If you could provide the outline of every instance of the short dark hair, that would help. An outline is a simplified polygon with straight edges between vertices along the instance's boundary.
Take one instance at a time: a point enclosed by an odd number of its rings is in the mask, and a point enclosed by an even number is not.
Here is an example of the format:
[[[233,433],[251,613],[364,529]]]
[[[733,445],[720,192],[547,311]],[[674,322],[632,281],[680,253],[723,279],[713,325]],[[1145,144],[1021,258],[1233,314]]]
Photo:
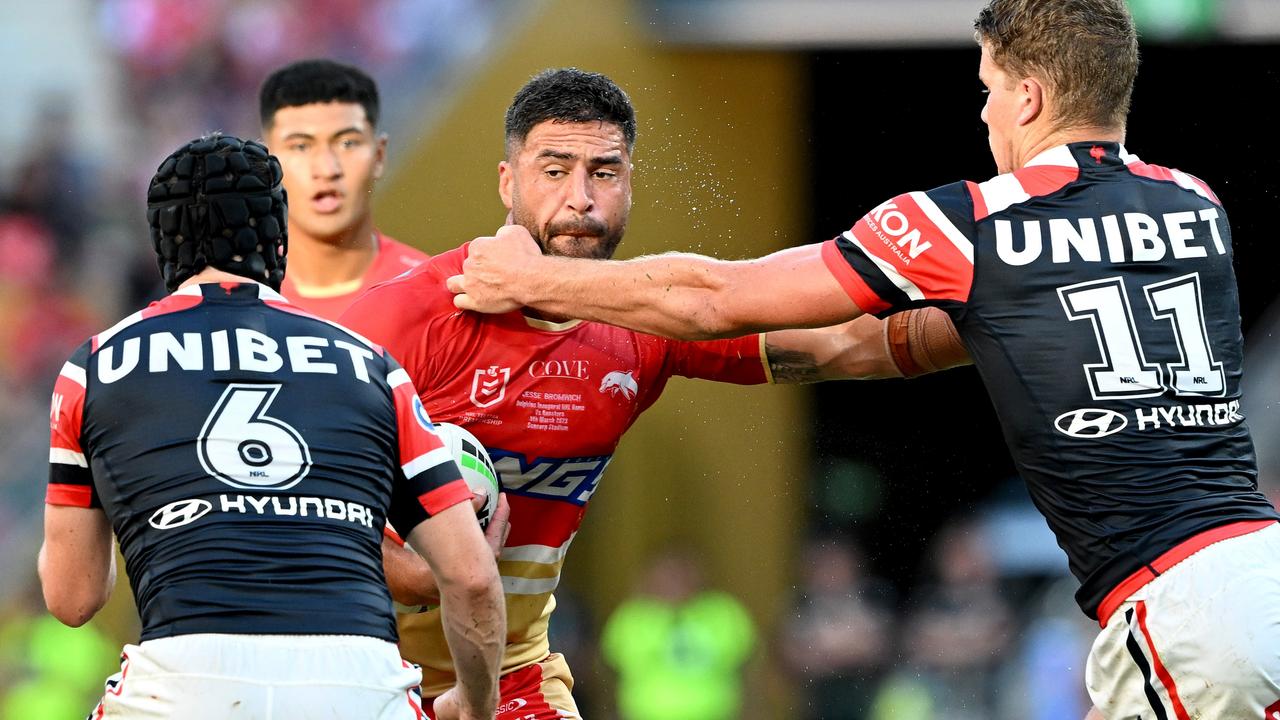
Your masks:
[[[374,80],[360,68],[326,59],[309,59],[292,63],[275,71],[263,82],[259,95],[260,120],[263,128],[271,127],[276,112],[282,108],[328,102],[357,103],[362,105],[370,125],[376,128],[380,109],[378,89]]]
[[[515,95],[505,117],[505,136],[508,154],[515,145],[522,144],[532,129],[541,122],[572,123],[601,121],[617,125],[623,133],[629,151],[633,150],[636,137],[635,111],[627,94],[605,75],[571,68],[545,70],[534,76]]]
[[[172,292],[185,280],[208,267],[247,277],[279,290],[285,271],[287,248],[287,207],[280,163],[262,144],[216,133],[196,139],[176,150],[160,164],[147,190],[147,218],[158,264],[167,289]]]
[[[1016,79],[1035,75],[1046,84],[1053,98],[1054,119],[1059,127],[1124,127],[1139,61],[1136,30],[1124,0],[991,0],[975,21],[975,37],[988,48],[992,60]]]

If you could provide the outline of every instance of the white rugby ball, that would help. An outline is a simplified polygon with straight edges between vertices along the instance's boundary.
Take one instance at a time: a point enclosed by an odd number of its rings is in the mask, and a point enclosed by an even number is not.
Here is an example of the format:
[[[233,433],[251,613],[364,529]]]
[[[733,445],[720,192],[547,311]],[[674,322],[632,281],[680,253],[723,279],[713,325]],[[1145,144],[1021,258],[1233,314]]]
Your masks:
[[[485,495],[486,499],[482,508],[476,513],[482,528],[486,528],[496,509],[500,490],[497,475],[487,451],[477,438],[467,430],[457,425],[449,423],[434,423],[434,430],[459,467],[463,478],[474,493]]]

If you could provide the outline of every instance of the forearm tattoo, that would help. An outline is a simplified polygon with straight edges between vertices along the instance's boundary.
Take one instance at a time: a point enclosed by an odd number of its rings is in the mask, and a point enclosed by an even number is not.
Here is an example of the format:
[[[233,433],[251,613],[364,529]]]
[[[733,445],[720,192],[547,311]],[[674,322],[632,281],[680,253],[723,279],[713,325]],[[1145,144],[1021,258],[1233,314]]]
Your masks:
[[[780,384],[793,384],[817,382],[823,379],[820,374],[814,355],[806,352],[779,348],[771,344],[766,339],[765,348],[769,367],[775,383]]]

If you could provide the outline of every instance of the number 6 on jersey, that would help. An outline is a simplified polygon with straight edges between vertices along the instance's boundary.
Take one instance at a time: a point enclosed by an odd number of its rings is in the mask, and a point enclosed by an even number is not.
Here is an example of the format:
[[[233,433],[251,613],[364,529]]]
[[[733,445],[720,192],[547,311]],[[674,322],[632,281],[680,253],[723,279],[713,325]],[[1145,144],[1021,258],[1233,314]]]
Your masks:
[[[199,458],[204,469],[211,475],[236,488],[284,490],[303,480],[311,465],[311,457],[307,445],[296,429],[276,418],[269,417],[266,413],[281,388],[280,384],[231,384],[219,399],[205,422],[198,439]]]

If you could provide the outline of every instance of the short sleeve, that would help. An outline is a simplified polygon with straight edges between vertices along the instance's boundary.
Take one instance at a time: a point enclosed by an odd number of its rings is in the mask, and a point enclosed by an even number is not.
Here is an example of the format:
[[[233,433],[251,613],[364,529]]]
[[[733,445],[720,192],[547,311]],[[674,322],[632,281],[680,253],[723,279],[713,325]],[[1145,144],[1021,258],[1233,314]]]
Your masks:
[[[50,425],[49,478],[46,496],[46,504],[90,508],[102,507],[93,483],[86,452],[82,444],[82,434],[87,383],[86,368],[88,364],[89,348],[86,343],[63,366],[55,382],[50,409]]]
[[[973,280],[973,209],[965,183],[958,183],[926,192],[915,192],[897,196],[868,212],[849,230],[823,245],[822,252],[824,262],[852,300],[865,312],[883,316],[914,307],[967,302]]]
[[[400,470],[393,486],[391,507],[388,514],[393,526],[400,535],[405,536],[422,521],[458,503],[469,501],[472,495],[450,453],[438,437],[409,376],[389,355],[387,381],[390,386],[395,406]]]
[[[763,357],[762,334],[753,334],[737,338],[705,341],[671,341],[668,351],[670,374],[691,378],[712,380],[743,385],[761,384],[769,381],[768,367]]]

